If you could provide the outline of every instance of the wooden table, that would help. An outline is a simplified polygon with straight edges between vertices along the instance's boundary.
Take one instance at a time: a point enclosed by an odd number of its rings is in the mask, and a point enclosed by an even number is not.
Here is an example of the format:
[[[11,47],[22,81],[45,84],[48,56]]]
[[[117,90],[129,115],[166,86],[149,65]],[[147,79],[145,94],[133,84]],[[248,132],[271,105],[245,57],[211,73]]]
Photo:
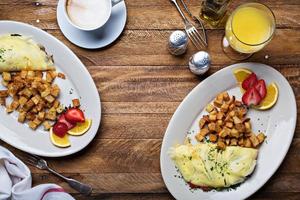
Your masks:
[[[172,199],[163,182],[160,172],[160,149],[165,130],[172,115],[183,98],[198,84],[205,78],[193,75],[187,68],[188,58],[197,50],[190,44],[187,52],[184,56],[178,57],[171,56],[166,49],[167,39],[170,33],[174,30],[183,28],[183,24],[179,15],[171,3],[167,0],[153,0],[149,1],[135,0],[126,0],[128,15],[127,25],[122,35],[115,43],[104,49],[90,51],[79,48],[70,43],[60,32],[56,19],[56,12],[57,0],[0,0],[0,19],[22,21],[38,27],[55,36],[73,50],[85,65],[91,74],[101,95],[102,105],[102,122],[97,136],[87,148],[79,153],[62,159],[49,159],[51,166],[66,176],[70,176],[92,185],[94,189],[91,197],[83,197],[73,190],[64,182],[47,172],[31,168],[32,172],[34,185],[51,182],[59,184],[78,199]],[[277,17],[277,27],[276,34],[271,43],[264,49],[250,58],[249,61],[261,62],[272,66],[278,70],[286,77],[293,88],[296,96],[299,111],[300,98],[300,0],[260,0],[271,7]],[[277,198],[292,199],[300,199],[300,124],[298,119],[295,135],[290,149],[281,167],[269,181],[251,199],[273,199]],[[226,57],[221,50],[220,43],[224,30],[220,28],[213,29],[206,25],[209,44],[209,51],[212,57],[212,67],[208,75],[234,62]],[[200,0],[189,0],[188,5],[195,14],[199,12]],[[234,0],[231,8],[245,1]],[[2,142],[0,143],[14,152],[18,151]]]

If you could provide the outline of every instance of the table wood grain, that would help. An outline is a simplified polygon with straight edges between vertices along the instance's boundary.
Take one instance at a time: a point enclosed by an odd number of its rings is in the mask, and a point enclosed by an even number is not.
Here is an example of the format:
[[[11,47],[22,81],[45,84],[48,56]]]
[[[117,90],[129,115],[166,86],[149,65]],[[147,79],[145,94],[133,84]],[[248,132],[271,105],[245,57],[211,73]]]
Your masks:
[[[223,28],[212,28],[206,24],[209,46],[208,50],[212,57],[212,68],[205,77],[198,77],[190,73],[187,67],[188,58],[197,50],[190,44],[186,54],[179,57],[170,56],[166,48],[166,44],[169,34],[174,30],[183,28],[183,24],[176,10],[168,0],[153,0],[149,1],[135,0],[125,0],[127,5],[128,17],[126,28],[118,40],[108,47],[101,50],[87,50],[79,48],[70,43],[62,34],[57,24],[56,17],[57,0],[0,0],[0,20],[15,20],[31,24],[40,28],[55,36],[73,50],[86,66],[95,81],[102,100],[102,121],[97,136],[87,148],[76,154],[65,158],[49,159],[50,165],[59,172],[67,176],[73,177],[93,186],[94,190],[90,197],[84,197],[73,190],[63,181],[47,172],[31,168],[34,185],[51,182],[59,184],[69,192],[77,199],[85,200],[90,199],[174,199],[167,190],[161,177],[159,164],[161,143],[165,130],[172,115],[185,96],[206,77],[226,66],[235,63],[223,54],[220,41],[224,33]],[[275,12],[277,27],[275,36],[270,44],[265,48],[251,57],[248,61],[261,62],[272,66],[279,71],[287,78],[295,93],[297,102],[298,118],[295,134],[290,150],[279,169],[267,183],[249,199],[300,199],[300,128],[299,124],[300,86],[300,0],[261,0]],[[198,14],[201,0],[189,0],[188,5],[194,14]],[[248,0],[233,0],[229,10]],[[15,153],[19,151],[0,141],[0,143]]]

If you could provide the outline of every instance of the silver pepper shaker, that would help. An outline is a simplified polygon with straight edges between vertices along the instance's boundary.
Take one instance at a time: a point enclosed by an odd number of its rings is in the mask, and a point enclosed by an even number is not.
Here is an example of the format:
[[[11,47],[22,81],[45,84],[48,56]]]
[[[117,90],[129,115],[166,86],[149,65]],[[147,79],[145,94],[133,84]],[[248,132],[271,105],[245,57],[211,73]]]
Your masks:
[[[207,52],[203,51],[200,51],[196,53],[189,59],[189,67],[192,73],[196,74],[197,75],[201,75],[205,73],[209,70],[211,62],[210,56]]]
[[[171,54],[176,55],[181,55],[186,52],[188,41],[188,37],[186,33],[182,31],[179,30],[172,32],[169,38],[168,44],[168,48]]]

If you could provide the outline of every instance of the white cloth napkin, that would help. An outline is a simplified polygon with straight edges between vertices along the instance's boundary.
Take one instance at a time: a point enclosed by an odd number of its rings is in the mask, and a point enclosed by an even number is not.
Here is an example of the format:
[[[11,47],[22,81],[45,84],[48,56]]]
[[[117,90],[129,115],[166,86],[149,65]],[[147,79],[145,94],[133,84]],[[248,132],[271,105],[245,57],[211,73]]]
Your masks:
[[[15,200],[74,200],[74,198],[64,191],[60,186],[53,184],[43,184],[32,188],[32,180],[30,171],[28,167],[24,163],[14,156],[11,152],[4,148],[5,147],[0,146],[0,200],[10,200],[8,199]]]

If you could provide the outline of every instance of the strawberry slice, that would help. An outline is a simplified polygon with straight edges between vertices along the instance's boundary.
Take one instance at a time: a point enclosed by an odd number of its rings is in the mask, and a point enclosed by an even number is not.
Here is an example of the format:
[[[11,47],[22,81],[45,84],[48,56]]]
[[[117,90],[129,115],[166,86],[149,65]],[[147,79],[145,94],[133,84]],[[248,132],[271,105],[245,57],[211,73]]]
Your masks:
[[[71,123],[84,122],[85,120],[84,113],[78,108],[72,108],[68,109],[65,113],[65,117],[67,121]]]
[[[262,99],[264,99],[266,95],[267,91],[265,81],[261,79],[261,80],[258,81],[254,86],[255,88],[259,93]]]
[[[257,77],[255,73],[251,73],[242,83],[242,88],[246,90],[247,90],[253,87],[257,82]]]
[[[69,130],[75,127],[76,123],[70,123],[70,122],[66,120],[64,112],[63,114],[61,114],[58,120],[58,122],[63,123],[66,125],[67,125],[68,129]]]
[[[248,106],[254,105],[258,105],[261,101],[262,99],[258,91],[253,87],[248,90],[244,94],[242,98],[243,103]]]

